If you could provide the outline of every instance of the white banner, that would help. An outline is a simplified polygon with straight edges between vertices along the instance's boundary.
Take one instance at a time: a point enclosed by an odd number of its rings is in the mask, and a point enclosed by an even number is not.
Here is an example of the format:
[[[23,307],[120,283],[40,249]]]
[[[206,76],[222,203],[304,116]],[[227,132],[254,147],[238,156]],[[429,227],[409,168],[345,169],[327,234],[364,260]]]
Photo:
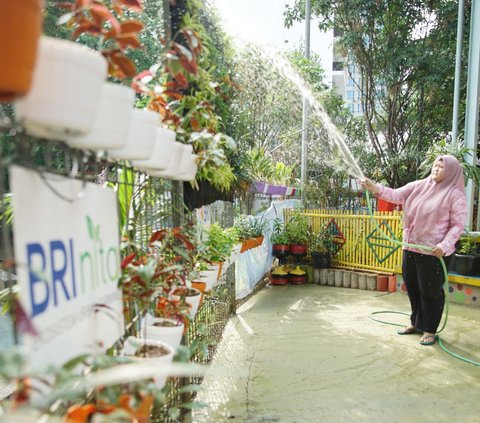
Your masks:
[[[32,366],[58,365],[77,355],[108,348],[122,335],[124,326],[123,321],[121,294],[117,286],[120,275],[119,233],[116,196],[113,190],[98,185],[49,174],[42,174],[13,165],[10,169],[10,177],[14,209],[14,238],[18,283],[20,290],[20,302],[30,318],[39,336],[24,336],[25,342]]]

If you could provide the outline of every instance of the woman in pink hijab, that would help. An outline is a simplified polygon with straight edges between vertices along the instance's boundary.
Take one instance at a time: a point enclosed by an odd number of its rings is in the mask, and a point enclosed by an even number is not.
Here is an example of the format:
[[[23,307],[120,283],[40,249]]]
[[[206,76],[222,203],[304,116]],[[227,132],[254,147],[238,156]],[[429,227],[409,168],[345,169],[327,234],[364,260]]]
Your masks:
[[[402,272],[411,305],[411,324],[397,333],[404,335],[424,332],[420,341],[420,345],[433,345],[436,340],[436,332],[442,316],[445,299],[443,287],[444,276],[439,257],[443,257],[447,266],[455,249],[455,244],[464,230],[467,209],[464,191],[464,179],[462,167],[456,158],[450,155],[438,156],[433,165],[431,173],[427,178],[412,182],[398,189],[393,189],[374,183],[368,179],[360,181],[362,186],[385,200],[403,205],[404,214],[403,223],[403,250]],[[430,251],[418,249],[404,244],[415,244],[430,247]]]

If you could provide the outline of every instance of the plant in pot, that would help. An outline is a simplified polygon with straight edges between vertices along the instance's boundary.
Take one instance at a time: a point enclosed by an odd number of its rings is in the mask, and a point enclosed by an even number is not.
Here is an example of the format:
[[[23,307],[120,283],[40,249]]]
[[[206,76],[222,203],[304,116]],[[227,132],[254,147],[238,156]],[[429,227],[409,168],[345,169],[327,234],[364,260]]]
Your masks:
[[[86,141],[91,130],[103,128],[98,115],[108,109],[103,102],[108,96],[111,106],[115,105],[113,115],[120,113],[122,121],[116,121],[113,129],[117,132],[112,138],[117,138],[122,128],[121,140],[113,143],[125,142],[124,133],[128,131],[134,98],[133,90],[110,83],[104,84],[107,73],[117,79],[135,76],[135,66],[124,54],[127,49],[140,47],[137,36],[143,25],[138,20],[129,18],[131,12],[141,10],[141,2],[134,0],[130,2],[118,1],[114,4],[105,0],[91,1],[76,0],[75,2],[59,2],[57,6],[67,9],[68,13],[59,19],[59,24],[66,24],[72,28],[72,39],[83,37],[96,49],[92,49],[79,43],[48,37],[42,37],[39,44],[38,55],[31,90],[26,96],[15,103],[16,118],[31,135],[45,138],[63,140],[68,138],[70,145],[81,148],[101,148]],[[113,126],[110,117],[104,121],[106,126]],[[92,36],[99,41],[93,44]],[[117,109],[117,101],[122,105]],[[106,141],[103,136],[101,142]]]
[[[297,212],[292,217],[286,224],[285,231],[289,241],[291,254],[304,257],[306,254],[310,237],[309,234],[309,226],[308,221],[306,217]]]
[[[475,237],[471,235],[462,235],[457,244],[456,252],[454,255],[455,271],[459,274],[463,275],[470,276],[478,274],[478,264],[480,257],[477,253],[477,249],[478,249]]]
[[[300,268],[299,263],[306,255],[308,247],[308,243],[310,238],[308,221],[306,217],[297,212],[296,212],[286,224],[285,229],[290,245],[290,253],[296,261],[297,265],[294,269],[289,272],[290,276],[290,283],[301,285],[305,283],[307,279],[305,271]]]
[[[264,238],[264,234],[266,226],[266,222],[261,219],[256,218],[252,216],[242,216],[239,220],[235,225],[237,228],[239,240],[242,242],[242,246],[240,252],[244,252],[250,249],[255,248],[262,245]]]
[[[328,250],[328,243],[326,242],[326,238],[329,235],[324,232],[319,232],[313,235],[309,247],[309,252],[312,259],[312,264],[315,269],[324,269],[330,267],[331,258],[330,254]]]
[[[285,259],[289,254],[290,248],[288,235],[285,230],[283,223],[279,218],[276,218],[273,223],[273,229],[270,238],[272,245],[272,254],[279,259]]]

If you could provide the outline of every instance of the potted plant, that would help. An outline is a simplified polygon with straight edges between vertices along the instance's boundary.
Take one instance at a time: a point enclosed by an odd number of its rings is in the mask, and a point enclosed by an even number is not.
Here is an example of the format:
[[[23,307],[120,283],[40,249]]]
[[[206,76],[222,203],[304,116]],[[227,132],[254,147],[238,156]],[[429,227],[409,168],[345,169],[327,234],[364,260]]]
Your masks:
[[[285,231],[287,235],[289,241],[290,247],[290,251],[292,255],[305,256],[308,247],[309,237],[309,228],[308,221],[306,217],[297,212],[293,216],[287,223],[285,227]]]
[[[0,49],[0,61],[1,65],[0,80],[0,102],[10,102],[25,95],[30,89],[37,52],[37,47],[42,25],[42,0],[27,0],[25,1],[1,1],[0,6],[0,38],[2,42]]]
[[[330,267],[331,258],[330,254],[328,250],[328,243],[326,242],[326,238],[329,235],[324,232],[319,232],[313,235],[310,243],[309,248],[310,255],[312,259],[312,264],[315,269],[324,269]]]
[[[129,47],[140,47],[137,36],[143,27],[142,23],[134,19],[129,19],[126,10],[141,10],[140,1],[125,2],[110,9],[101,0],[89,2],[78,0],[72,3],[59,3],[59,7],[66,8],[69,12],[59,20],[73,29],[72,38],[76,39],[85,33],[98,37],[100,53],[74,42],[44,37],[40,41],[38,57],[31,91],[25,98],[18,101],[15,106],[17,119],[32,136],[63,140],[67,139],[71,146],[82,148],[105,148],[104,142],[110,147],[125,143],[133,105],[134,93],[130,88],[104,83],[107,73],[117,79],[135,76],[135,66],[124,54]],[[115,120],[108,115],[98,116],[113,107],[112,114],[117,116],[119,112],[121,121]],[[104,134],[108,127],[115,132],[112,138]],[[118,110],[115,105],[117,99],[124,103]],[[87,138],[93,129],[99,132],[91,138]],[[100,144],[94,144],[96,139]]]
[[[288,235],[285,230],[282,220],[276,218],[273,223],[273,228],[270,240],[272,244],[272,254],[276,257],[280,259],[286,258],[289,254],[290,248]]]
[[[240,252],[242,253],[250,249],[255,248],[262,245],[264,239],[264,235],[266,224],[262,219],[258,219],[251,216],[245,217],[244,215],[236,224],[239,240],[243,243]]]
[[[468,235],[463,235],[459,240],[457,246],[456,252],[454,255],[455,266],[455,270],[458,274],[469,276],[473,275],[477,273],[477,262],[480,256],[477,253],[477,246],[476,241],[474,236]]]

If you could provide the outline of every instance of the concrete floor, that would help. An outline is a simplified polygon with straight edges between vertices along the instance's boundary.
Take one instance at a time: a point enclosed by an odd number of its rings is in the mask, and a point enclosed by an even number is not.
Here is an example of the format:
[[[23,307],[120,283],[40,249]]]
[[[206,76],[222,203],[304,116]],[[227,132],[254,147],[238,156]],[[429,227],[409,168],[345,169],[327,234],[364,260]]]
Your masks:
[[[400,293],[391,294],[322,286],[308,285],[292,287],[266,287],[244,304],[229,322],[197,401],[207,403],[208,407],[193,411],[192,418],[193,423],[238,422],[388,422],[463,422],[480,422],[480,367],[457,360],[442,351],[439,345],[428,347],[418,345],[420,335],[398,336],[396,327],[375,322],[368,318],[371,312],[382,310],[409,311],[408,297]],[[447,326],[441,335],[445,345],[458,353],[480,362],[480,309],[450,304],[450,313]],[[400,315],[382,315],[377,317],[397,323],[407,323],[408,317]]]

